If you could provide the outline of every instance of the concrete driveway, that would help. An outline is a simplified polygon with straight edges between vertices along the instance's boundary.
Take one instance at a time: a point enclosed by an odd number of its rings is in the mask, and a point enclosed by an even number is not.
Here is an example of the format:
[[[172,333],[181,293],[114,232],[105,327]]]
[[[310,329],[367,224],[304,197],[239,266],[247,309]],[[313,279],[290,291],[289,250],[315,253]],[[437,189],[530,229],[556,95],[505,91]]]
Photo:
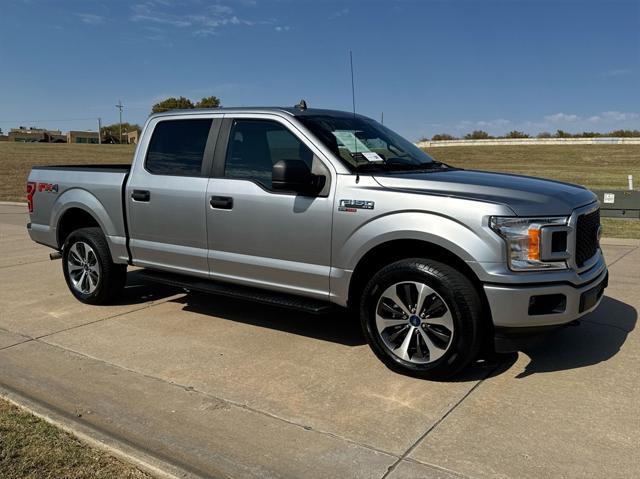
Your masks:
[[[607,244],[603,247],[612,272],[604,303],[578,326],[564,329],[528,352],[481,361],[456,382],[439,383],[407,378],[388,371],[367,348],[356,321],[345,316],[318,317],[144,284],[133,271],[121,304],[96,308],[78,303],[66,289],[59,261],[48,261],[48,249],[29,242],[24,226],[27,220],[24,206],[0,206],[0,383],[4,395],[52,415],[63,424],[180,476],[316,478],[444,478],[636,477],[640,476],[640,336],[635,328],[640,301],[640,249],[636,244]]]

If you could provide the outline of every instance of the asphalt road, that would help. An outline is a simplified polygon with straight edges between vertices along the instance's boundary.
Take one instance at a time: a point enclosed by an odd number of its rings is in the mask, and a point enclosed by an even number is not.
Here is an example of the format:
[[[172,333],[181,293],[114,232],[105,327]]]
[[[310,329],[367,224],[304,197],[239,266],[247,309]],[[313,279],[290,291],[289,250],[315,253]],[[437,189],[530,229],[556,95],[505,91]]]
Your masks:
[[[25,207],[1,205],[0,214],[0,393],[46,412],[63,424],[182,476],[312,478],[541,478],[627,478],[640,476],[640,338],[635,328],[640,304],[640,249],[637,242],[624,245],[605,244],[604,251],[610,266],[610,285],[601,306],[578,326],[564,329],[526,352],[477,363],[456,382],[436,383],[404,377],[388,371],[370,352],[355,321],[343,315],[309,317],[304,314],[145,284],[131,271],[123,300],[117,306],[93,307],[76,302],[66,289],[59,261],[48,261],[49,250],[27,240]]]

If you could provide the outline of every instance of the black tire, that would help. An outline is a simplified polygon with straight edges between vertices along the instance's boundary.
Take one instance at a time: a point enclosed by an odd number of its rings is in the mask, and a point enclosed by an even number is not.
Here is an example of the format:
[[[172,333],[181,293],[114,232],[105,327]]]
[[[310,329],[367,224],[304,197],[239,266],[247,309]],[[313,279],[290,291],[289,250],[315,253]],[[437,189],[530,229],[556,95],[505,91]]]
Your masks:
[[[111,303],[119,296],[126,282],[126,265],[113,263],[106,239],[101,229],[97,227],[89,227],[76,230],[69,234],[64,243],[62,258],[63,272],[68,287],[72,294],[80,301],[87,304],[99,305]],[[88,251],[84,245],[88,245],[93,252],[89,254],[91,266],[98,271],[97,280],[89,285],[93,290],[80,291],[74,283],[74,278],[76,278],[79,270],[82,275],[82,269],[78,268],[74,269],[73,278],[70,272],[71,265],[69,259],[72,255],[72,262],[75,266],[78,251]],[[83,265],[81,268],[87,269]]]
[[[423,258],[410,258],[393,263],[385,267],[375,274],[364,289],[360,304],[360,319],[366,339],[376,356],[388,367],[394,371],[416,377],[434,380],[445,380],[457,374],[475,358],[482,344],[482,304],[476,290],[470,280],[456,269],[434,260]],[[433,349],[443,356],[432,359],[431,352],[424,339],[416,338],[424,332],[417,330],[422,328],[432,336],[432,327],[442,338],[447,330],[437,326],[420,323],[420,318],[415,320],[416,313],[409,316],[420,325],[411,329],[412,323],[406,326],[401,323],[407,316],[399,308],[393,307],[392,321],[398,322],[388,334],[389,328],[379,331],[376,320],[376,313],[389,315],[388,299],[380,300],[383,294],[387,295],[389,291],[401,291],[405,298],[412,296],[409,292],[413,287],[410,283],[424,284],[437,294],[427,296],[431,302],[438,301],[439,306],[443,301],[450,313],[447,317],[453,326],[448,342],[442,340],[442,350]],[[415,333],[416,341],[423,345],[414,346],[413,354],[418,360],[429,361],[421,364],[414,362],[414,356],[406,360],[393,351],[385,342],[389,343],[396,330],[399,338],[407,331],[406,338]],[[410,338],[404,351],[409,351],[409,346],[415,340]],[[424,299],[423,306],[428,302]]]

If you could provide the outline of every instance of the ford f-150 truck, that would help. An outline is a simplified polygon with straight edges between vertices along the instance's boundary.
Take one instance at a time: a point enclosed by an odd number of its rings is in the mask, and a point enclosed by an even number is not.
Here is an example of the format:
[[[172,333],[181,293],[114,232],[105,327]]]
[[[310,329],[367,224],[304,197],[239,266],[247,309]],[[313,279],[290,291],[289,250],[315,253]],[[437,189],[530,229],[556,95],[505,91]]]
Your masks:
[[[517,349],[521,336],[570,323],[598,306],[609,276],[599,244],[601,230],[597,197],[584,187],[530,177],[466,170],[444,165],[378,122],[352,113],[308,108],[302,103],[294,108],[250,108],[173,111],[152,115],[145,125],[131,165],[33,167],[28,179],[29,234],[34,241],[54,248],[62,259],[63,273],[71,293],[82,302],[99,305],[114,300],[125,284],[128,265],[141,267],[149,280],[318,313],[336,304],[357,313],[372,351],[392,370],[435,380],[454,375],[471,362],[486,343],[501,351]]]

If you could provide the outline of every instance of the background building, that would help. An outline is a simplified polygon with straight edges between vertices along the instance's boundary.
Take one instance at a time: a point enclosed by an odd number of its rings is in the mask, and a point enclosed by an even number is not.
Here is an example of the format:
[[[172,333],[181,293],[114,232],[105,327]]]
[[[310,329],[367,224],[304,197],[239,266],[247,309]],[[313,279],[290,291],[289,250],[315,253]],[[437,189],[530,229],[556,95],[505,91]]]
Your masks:
[[[65,143],[67,140],[66,136],[59,130],[49,130],[31,127],[27,128],[22,126],[18,128],[12,128],[7,136],[8,141],[17,142],[38,142],[61,143]]]
[[[93,144],[99,144],[99,139],[98,132],[90,131],[69,131],[67,135],[67,143]]]

